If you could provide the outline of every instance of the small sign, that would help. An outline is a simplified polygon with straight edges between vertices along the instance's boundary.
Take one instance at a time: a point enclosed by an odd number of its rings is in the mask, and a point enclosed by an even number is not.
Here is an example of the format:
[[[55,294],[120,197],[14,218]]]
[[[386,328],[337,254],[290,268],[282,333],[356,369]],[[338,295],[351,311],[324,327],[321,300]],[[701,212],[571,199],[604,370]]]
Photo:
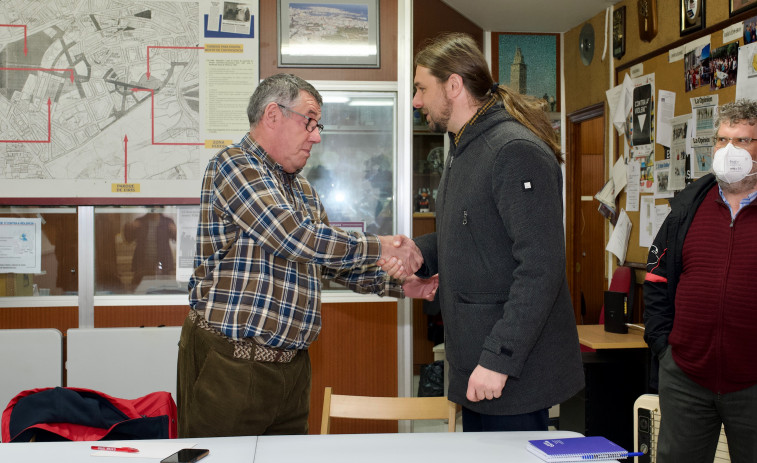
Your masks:
[[[112,186],[112,193],[140,193],[140,184],[136,183],[113,183]]]

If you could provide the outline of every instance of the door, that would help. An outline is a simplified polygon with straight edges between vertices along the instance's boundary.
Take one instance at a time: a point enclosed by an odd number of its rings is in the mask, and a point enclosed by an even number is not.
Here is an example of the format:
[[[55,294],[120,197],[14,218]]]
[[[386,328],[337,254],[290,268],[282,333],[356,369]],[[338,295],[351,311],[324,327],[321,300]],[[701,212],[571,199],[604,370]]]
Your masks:
[[[568,152],[566,158],[566,189],[567,271],[575,315],[579,324],[597,324],[602,306],[604,290],[606,289],[604,264],[605,258],[605,218],[598,212],[599,202],[593,197],[603,187],[605,180],[605,127],[604,104],[600,103],[583,109],[568,115]]]

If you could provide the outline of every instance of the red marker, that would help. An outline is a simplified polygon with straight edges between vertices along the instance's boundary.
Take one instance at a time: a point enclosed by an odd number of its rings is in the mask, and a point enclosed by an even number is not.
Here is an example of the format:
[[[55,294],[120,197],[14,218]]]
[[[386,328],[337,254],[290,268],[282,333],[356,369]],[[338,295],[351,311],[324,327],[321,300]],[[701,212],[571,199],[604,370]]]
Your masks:
[[[130,447],[117,447],[97,446],[91,446],[91,450],[104,451],[122,452],[133,453],[138,453],[139,451],[138,449]]]

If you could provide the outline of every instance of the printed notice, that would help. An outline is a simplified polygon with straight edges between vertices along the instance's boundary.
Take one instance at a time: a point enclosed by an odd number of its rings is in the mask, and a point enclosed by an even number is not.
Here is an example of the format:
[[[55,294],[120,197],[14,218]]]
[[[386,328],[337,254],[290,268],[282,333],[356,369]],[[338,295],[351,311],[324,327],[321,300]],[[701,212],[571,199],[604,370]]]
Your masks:
[[[250,129],[246,110],[248,102],[254,88],[251,84],[250,76],[257,75],[255,60],[241,59],[207,59],[205,63],[206,67],[206,93],[207,97],[205,125],[206,134],[220,134],[232,132],[245,133]]]
[[[41,273],[41,218],[1,218],[0,223],[0,273]]]
[[[194,261],[196,246],[196,237],[200,211],[200,206],[184,206],[178,208],[177,222],[176,273],[176,281],[189,281],[195,267]]]

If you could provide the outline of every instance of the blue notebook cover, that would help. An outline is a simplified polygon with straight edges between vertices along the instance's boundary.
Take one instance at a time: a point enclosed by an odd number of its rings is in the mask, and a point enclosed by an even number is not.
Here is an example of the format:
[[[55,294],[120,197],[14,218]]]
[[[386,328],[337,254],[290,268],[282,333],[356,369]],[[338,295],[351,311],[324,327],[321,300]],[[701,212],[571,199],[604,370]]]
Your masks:
[[[602,436],[588,436],[582,437],[554,439],[530,440],[527,446],[528,450],[548,462],[560,462],[594,460],[609,460],[627,458],[628,452],[623,448]]]

